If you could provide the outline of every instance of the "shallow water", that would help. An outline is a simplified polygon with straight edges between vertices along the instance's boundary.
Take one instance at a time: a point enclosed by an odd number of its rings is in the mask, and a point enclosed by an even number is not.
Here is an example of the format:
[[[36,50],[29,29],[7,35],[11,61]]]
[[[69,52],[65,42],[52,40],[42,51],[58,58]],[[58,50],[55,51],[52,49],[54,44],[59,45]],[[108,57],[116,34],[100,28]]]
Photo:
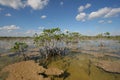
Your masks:
[[[68,47],[73,48],[74,48],[81,52],[77,52],[70,53],[66,56],[63,56],[65,57],[59,59],[53,60],[52,61],[48,66],[49,67],[56,67],[65,71],[65,73],[61,78],[55,77],[55,79],[53,80],[120,80],[120,74],[106,72],[106,71],[97,67],[94,63],[101,60],[114,61],[120,61],[120,58],[118,57],[108,56],[100,57],[98,58],[92,55],[88,54],[82,53],[82,51],[87,51],[89,54],[89,52],[104,53],[104,54],[107,53],[119,54],[120,56],[120,45],[119,41],[115,40],[86,40],[82,41],[79,41],[79,43],[75,43]],[[16,41],[26,42],[29,46],[29,49],[31,49],[35,47],[33,44],[33,40],[31,39],[24,40],[18,39],[13,40],[13,39],[11,40],[0,40],[0,53],[8,53],[10,52],[10,48],[13,46]],[[6,64],[10,64],[14,62],[14,59],[16,60],[15,63],[16,62],[18,58],[14,58],[8,57],[4,59],[4,56],[3,59],[0,59],[0,65],[2,65],[5,66]],[[104,47],[99,47],[99,46],[101,42],[104,44]],[[62,44],[58,44],[58,45],[65,46],[65,45],[63,42]],[[4,61],[5,61],[5,65],[4,65]]]
[[[87,50],[90,50],[98,48],[98,47],[102,41],[103,45],[104,43],[104,51],[103,50],[99,50],[98,52],[103,51],[103,52],[108,52],[106,51],[112,50],[116,52],[114,53],[120,54],[120,45],[119,41],[115,40],[83,40],[79,41],[79,43],[75,43],[67,45],[71,48],[75,47],[73,48],[75,48]],[[31,39],[10,39],[12,40],[8,39],[10,40],[3,39],[5,40],[0,40],[0,53],[5,53],[9,52],[11,47],[13,46],[15,42],[19,41],[20,42],[24,42],[28,44],[29,46],[29,48],[33,48],[36,46],[33,44],[33,40]],[[62,47],[62,46],[66,47],[64,46],[68,46],[63,42],[58,44],[58,45]]]
[[[52,61],[49,65],[49,67],[56,67],[61,69],[65,71],[66,71],[66,75],[64,80],[119,80],[120,78],[120,74],[110,73],[103,70],[99,68],[94,65],[94,62],[98,61],[96,60],[99,60],[94,57],[86,54],[78,53],[72,53],[62,59],[56,60],[57,61]],[[60,79],[56,78],[54,79],[57,80],[63,80],[63,78]],[[94,61],[90,61],[90,60],[94,60]],[[120,60],[119,58],[118,60]]]
[[[88,50],[92,50],[90,51],[94,50],[93,51],[106,53],[107,52],[112,52],[113,51],[115,53],[120,55],[120,45],[119,41],[115,40],[101,40],[103,41],[99,40],[88,40],[86,41],[80,41],[78,44],[79,49]],[[101,50],[99,46],[101,43],[104,45],[102,48]]]
[[[21,39],[17,38],[19,39],[13,39],[5,40],[7,39],[0,40],[0,53],[6,53],[10,52],[10,50],[14,45],[15,42],[24,42],[28,44],[29,48],[34,48],[35,47],[33,43],[33,40],[31,39]]]

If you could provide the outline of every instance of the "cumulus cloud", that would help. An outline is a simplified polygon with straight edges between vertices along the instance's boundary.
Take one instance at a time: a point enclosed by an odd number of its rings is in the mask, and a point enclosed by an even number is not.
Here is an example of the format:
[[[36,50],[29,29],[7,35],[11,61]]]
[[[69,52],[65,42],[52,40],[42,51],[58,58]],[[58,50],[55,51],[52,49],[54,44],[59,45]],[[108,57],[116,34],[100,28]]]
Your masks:
[[[99,23],[104,23],[105,21],[104,20],[100,20],[100,21],[97,22]]]
[[[88,17],[90,19],[101,17],[105,15],[111,11],[111,8],[106,7],[104,8],[97,10],[99,11],[91,12]]]
[[[4,15],[7,16],[9,17],[12,16],[10,13],[8,13]]]
[[[41,19],[45,19],[47,16],[46,15],[42,15],[41,18]]]
[[[0,30],[5,30],[9,32],[10,31],[16,30],[20,29],[20,27],[15,25],[10,25],[6,26],[0,27]]]
[[[102,17],[107,18],[115,16],[119,14],[120,12],[120,8],[111,8],[105,7],[98,10],[99,11],[91,12],[88,17],[90,19],[92,19]]]
[[[24,5],[22,1],[20,0],[0,0],[0,5],[11,7],[15,9],[20,9],[18,8],[24,7]]]
[[[120,12],[120,8],[114,8],[110,10],[109,13],[107,13],[104,17],[106,18],[118,15]]]
[[[107,21],[107,23],[112,23],[112,20],[108,20],[110,21]]]
[[[103,23],[101,24],[106,23],[110,23],[108,24],[112,23],[112,20],[102,20],[98,21],[98,23]]]
[[[87,16],[88,15],[84,12],[83,11],[88,8],[91,7],[91,4],[87,3],[84,7],[83,5],[78,8],[79,14],[77,14],[76,19],[78,21],[83,21],[84,22],[86,20]]]
[[[91,7],[91,4],[87,3],[84,7],[83,5],[78,8],[78,11],[81,12],[90,7]]]
[[[10,7],[14,9],[25,8],[23,7],[29,6],[33,9],[35,10],[42,9],[48,4],[49,0],[0,0],[0,5],[6,6]]]
[[[0,26],[0,36],[32,36],[36,33],[39,34],[43,31],[41,30],[40,29],[40,28],[43,29],[44,27],[39,27],[39,29],[33,29],[25,30],[19,27],[20,26],[12,25],[8,25],[6,26]],[[18,32],[18,30],[19,30],[19,31]]]
[[[88,3],[85,5],[85,9],[89,8],[90,6],[91,8],[91,4]]]
[[[86,13],[80,13],[76,16],[76,20],[79,21],[85,21]]]
[[[27,0],[27,5],[31,7],[35,10],[40,9],[42,9],[48,4],[49,0]]]
[[[90,13],[87,14],[87,16],[85,12],[80,12],[76,17],[77,22],[78,21],[82,21],[89,20],[97,18],[108,18],[116,16],[119,16],[120,14],[120,8],[115,8],[106,7],[102,8],[97,10],[98,11],[94,11]],[[79,10],[79,11],[83,11],[85,7],[83,6],[81,6]],[[104,21],[100,21],[97,23],[104,23]],[[86,5],[86,9],[87,8],[91,5]],[[112,23],[112,21],[108,21],[110,22],[106,22],[108,23]],[[84,14],[83,15],[83,13],[84,13]]]

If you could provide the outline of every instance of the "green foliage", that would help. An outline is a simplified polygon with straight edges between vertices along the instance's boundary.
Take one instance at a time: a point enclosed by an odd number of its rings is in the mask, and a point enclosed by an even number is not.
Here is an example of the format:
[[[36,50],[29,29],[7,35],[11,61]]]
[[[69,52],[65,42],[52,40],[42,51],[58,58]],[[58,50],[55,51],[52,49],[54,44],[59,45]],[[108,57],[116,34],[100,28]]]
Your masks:
[[[40,35],[36,34],[34,36],[34,43],[37,47],[44,46],[49,46],[53,45],[53,47],[55,43],[56,44],[55,42],[58,42],[63,41],[67,43],[75,41],[73,42],[77,42],[80,38],[81,36],[82,35],[77,32],[73,32],[65,31],[67,32],[62,32],[60,28],[52,28],[50,29],[44,29],[42,33]]]
[[[24,60],[26,60],[26,56],[24,52],[27,50],[28,46],[26,43],[22,42],[15,42],[14,46],[11,48],[11,50],[19,54],[22,54],[24,58]]]
[[[110,34],[111,33],[107,32],[103,34],[108,38],[110,38]]]
[[[44,29],[43,31],[40,35],[36,34],[34,36],[34,42],[36,46],[40,48],[40,53],[42,57],[43,58],[48,59],[49,58],[53,58],[51,57],[56,58],[54,57],[59,56],[66,55],[64,54],[68,52],[68,48],[67,50],[66,46],[60,46],[65,43],[64,42],[65,34],[61,32],[63,31],[60,30],[60,28],[53,28],[51,29]]]
[[[34,43],[37,47],[44,46],[48,44],[50,47],[50,43],[53,44],[55,43],[52,42],[53,40],[56,41],[60,40],[63,36],[63,34],[61,32],[60,28],[53,28],[51,29],[44,29],[42,33],[40,35],[36,34],[34,36]]]
[[[14,46],[10,49],[15,52],[20,52],[18,53],[23,52],[28,48],[28,45],[25,43],[19,42],[15,42]]]
[[[15,42],[14,46],[11,48],[11,51],[13,51],[19,54],[22,54],[24,58],[24,60],[26,60],[26,56],[24,52],[27,50],[28,46],[26,43],[22,42]]]
[[[60,38],[60,34],[61,34],[60,28],[53,28],[51,29],[44,29],[43,32],[42,37],[43,35],[45,39],[51,41],[51,39],[56,39]]]
[[[106,36],[109,36],[110,34],[111,33],[107,32],[103,34]]]

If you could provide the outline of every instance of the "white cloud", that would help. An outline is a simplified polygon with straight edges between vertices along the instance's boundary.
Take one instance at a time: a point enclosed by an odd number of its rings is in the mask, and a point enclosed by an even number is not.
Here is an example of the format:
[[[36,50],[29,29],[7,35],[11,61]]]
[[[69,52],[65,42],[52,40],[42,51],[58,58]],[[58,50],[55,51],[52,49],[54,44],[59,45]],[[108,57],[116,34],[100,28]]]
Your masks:
[[[47,16],[46,15],[42,15],[41,18],[41,19],[45,19]]]
[[[24,5],[21,0],[0,0],[0,3],[1,5],[11,7],[15,9],[20,9],[18,8],[24,7]]]
[[[88,19],[101,18],[99,17],[106,18],[112,17],[118,15],[119,15],[120,11],[120,8],[111,8],[105,7],[98,10],[99,11],[92,12],[89,14]]]
[[[0,27],[0,30],[5,30],[9,32],[10,31],[16,30],[20,29],[20,27],[15,25],[10,25],[6,26]]]
[[[34,34],[36,32],[33,30],[29,30],[25,32],[27,33],[25,34]]]
[[[41,30],[35,30],[31,29],[33,30],[28,30],[25,32],[23,33],[27,36],[33,36],[35,33],[40,34],[41,32]]]
[[[43,29],[44,27],[39,27],[39,29],[31,29],[27,30],[23,29],[18,26],[14,25],[9,25],[7,26],[0,26],[0,36],[32,36],[36,33],[39,34],[43,31],[41,30],[40,29],[40,28]]]
[[[105,21],[104,20],[100,20],[100,21],[97,22],[99,23],[104,23]]]
[[[43,27],[38,27],[38,29],[43,30],[45,28]]]
[[[91,4],[87,3],[84,7],[83,5],[78,8],[79,14],[77,14],[76,19],[78,21],[83,21],[84,22],[86,20],[87,16],[88,15],[84,12],[83,11],[88,8],[91,7]]]
[[[110,13],[107,13],[104,17],[106,18],[118,15],[120,12],[120,8],[112,8],[114,9],[110,9],[112,10],[108,12]]]
[[[60,1],[60,5],[63,5],[65,3],[61,2]]]
[[[99,20],[101,21],[98,21],[98,23],[103,23],[101,24],[106,23],[110,23],[108,24],[112,23],[112,20],[106,20],[108,21],[103,20]]]
[[[4,15],[7,16],[9,17],[12,16],[10,13],[8,13]]]
[[[89,8],[90,6],[91,8],[91,4],[88,3],[85,5],[85,9]]]
[[[120,15],[120,8],[109,8],[109,7],[104,7],[104,8],[99,9],[97,11],[93,11],[93,12],[86,14],[85,12],[81,12],[76,16],[76,19],[77,21],[85,21],[85,20],[91,20],[91,19],[95,19],[95,18],[110,18],[110,17],[119,16]],[[79,8],[80,10],[79,11],[81,11],[84,10],[84,6],[82,6]],[[98,21],[98,23],[104,23],[104,21]],[[112,21],[105,22],[105,23],[112,23]],[[86,8],[89,7],[90,5],[86,5]],[[80,8],[81,8],[81,9]]]
[[[104,8],[97,10],[99,11],[91,12],[88,17],[90,19],[99,18],[97,17],[102,17],[111,11],[111,8],[106,7]]]
[[[108,20],[110,21],[107,21],[107,23],[112,23],[112,20]]]
[[[0,0],[0,5],[11,7],[11,8],[16,9],[23,8],[29,6],[33,9],[35,10],[42,9],[48,4],[49,0]]]
[[[84,6],[80,6],[78,9],[79,12],[81,12],[90,7],[91,7],[91,4],[88,3]]]
[[[27,5],[31,7],[35,10],[40,9],[42,9],[48,4],[49,0],[27,0]]]
[[[86,13],[80,13],[76,16],[76,20],[79,21],[85,21],[86,15]]]
[[[79,12],[82,12],[84,10],[84,6],[80,6],[78,9]]]

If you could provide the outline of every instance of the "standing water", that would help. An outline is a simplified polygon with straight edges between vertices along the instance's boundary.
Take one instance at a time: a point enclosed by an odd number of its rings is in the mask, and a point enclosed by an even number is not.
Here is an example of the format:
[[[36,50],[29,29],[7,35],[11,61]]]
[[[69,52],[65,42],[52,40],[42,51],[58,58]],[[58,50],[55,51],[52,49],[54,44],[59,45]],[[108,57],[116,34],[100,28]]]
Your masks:
[[[80,41],[77,43],[69,44],[69,45],[71,52],[67,55],[63,57],[56,60],[54,60],[48,64],[48,68],[51,67],[56,67],[64,71],[64,74],[60,77],[54,77],[54,80],[119,80],[120,78],[120,43],[116,40],[103,40],[102,43],[105,45],[102,47],[99,46],[101,42],[102,41],[98,40],[83,40],[85,41]],[[33,40],[31,39],[26,39],[28,40],[22,39],[13,39],[9,40],[0,40],[0,54],[5,54],[10,53],[10,49],[14,44],[14,43],[18,41],[22,42],[26,42],[29,46],[29,47],[28,51],[35,48],[35,47],[33,44]],[[13,59],[8,57],[6,58],[4,63],[3,57],[0,57],[0,65],[2,65],[1,68],[5,66],[6,66],[5,62],[9,63],[7,65],[12,63],[13,61]],[[56,44],[56,45],[60,47],[64,47],[67,45],[63,42]],[[72,49],[75,49],[75,51],[72,51]],[[14,56],[13,58],[16,60],[17,60]],[[113,70],[114,69],[116,70]]]

